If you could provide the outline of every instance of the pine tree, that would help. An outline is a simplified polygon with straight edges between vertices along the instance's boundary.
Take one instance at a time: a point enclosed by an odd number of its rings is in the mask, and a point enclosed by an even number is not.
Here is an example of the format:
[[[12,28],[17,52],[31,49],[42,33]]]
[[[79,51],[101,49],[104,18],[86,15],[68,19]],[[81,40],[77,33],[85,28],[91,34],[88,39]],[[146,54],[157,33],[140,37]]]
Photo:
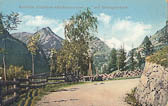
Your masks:
[[[144,46],[144,50],[145,56],[149,56],[153,51],[153,49],[151,41],[150,41],[148,36],[146,36],[143,42]]]
[[[117,51],[114,47],[111,51],[109,59],[108,68],[108,72],[111,73],[111,72],[116,70],[117,68]]]
[[[137,61],[138,59],[137,63],[137,67],[141,70],[141,65],[142,67],[143,60],[141,56],[140,52],[138,52],[136,58],[137,56]]]
[[[124,46],[120,48],[117,54],[118,55],[117,58],[117,62],[118,70],[124,70],[126,63],[125,64],[126,57],[126,53],[124,47]]]
[[[129,70],[134,71],[136,62],[135,61],[134,56],[134,52],[135,51],[131,50],[130,55],[130,59]]]

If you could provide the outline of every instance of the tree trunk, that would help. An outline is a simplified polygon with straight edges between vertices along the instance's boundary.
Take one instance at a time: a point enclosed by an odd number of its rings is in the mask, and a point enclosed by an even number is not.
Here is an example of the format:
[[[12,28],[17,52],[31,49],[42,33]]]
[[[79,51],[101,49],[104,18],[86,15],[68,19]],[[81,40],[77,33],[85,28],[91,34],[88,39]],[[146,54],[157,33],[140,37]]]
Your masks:
[[[68,78],[67,73],[66,69],[67,70],[65,67],[65,73],[64,71],[65,77],[65,82],[67,82]]]
[[[34,75],[34,56],[32,54],[32,75]]]
[[[118,58],[118,69],[120,72],[120,63]]]
[[[6,82],[6,66],[5,59],[5,55],[3,55],[3,60],[4,72],[4,79]]]
[[[92,68],[91,59],[91,55],[89,58],[89,65],[88,76],[92,76]]]
[[[5,50],[3,53],[3,60],[4,72],[4,80],[7,80],[6,68],[5,55]],[[3,39],[4,43],[4,49],[6,49],[6,41],[7,40]]]

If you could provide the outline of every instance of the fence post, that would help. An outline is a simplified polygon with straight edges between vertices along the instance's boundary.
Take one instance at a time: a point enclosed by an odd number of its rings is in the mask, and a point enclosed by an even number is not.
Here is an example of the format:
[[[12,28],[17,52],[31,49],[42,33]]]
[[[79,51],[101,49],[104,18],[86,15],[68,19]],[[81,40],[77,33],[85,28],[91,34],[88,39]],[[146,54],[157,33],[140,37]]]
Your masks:
[[[48,83],[48,74],[46,77],[46,80],[45,87]]]
[[[15,85],[14,83],[13,88],[16,89],[16,84]],[[14,78],[13,81],[16,82],[16,78]],[[14,96],[16,96],[16,92],[14,92]]]
[[[2,106],[2,87],[1,82],[2,80],[0,78],[0,106]]]
[[[26,83],[28,86],[26,88],[27,91],[29,88],[30,83],[29,82],[29,77],[30,76],[26,75],[26,79],[28,79],[28,81],[26,81]]]

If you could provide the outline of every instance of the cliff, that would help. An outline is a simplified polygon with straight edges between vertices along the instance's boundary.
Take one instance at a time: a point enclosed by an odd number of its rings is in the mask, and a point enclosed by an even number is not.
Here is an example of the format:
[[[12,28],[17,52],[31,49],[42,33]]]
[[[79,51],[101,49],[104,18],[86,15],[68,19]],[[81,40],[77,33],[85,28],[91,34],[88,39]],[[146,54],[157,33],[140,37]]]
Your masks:
[[[139,103],[143,105],[141,106],[168,106],[168,72],[167,63],[166,63],[168,60],[167,51],[168,47],[165,48],[159,51],[151,56],[147,57],[144,71],[143,72],[138,86],[136,92],[135,96]]]

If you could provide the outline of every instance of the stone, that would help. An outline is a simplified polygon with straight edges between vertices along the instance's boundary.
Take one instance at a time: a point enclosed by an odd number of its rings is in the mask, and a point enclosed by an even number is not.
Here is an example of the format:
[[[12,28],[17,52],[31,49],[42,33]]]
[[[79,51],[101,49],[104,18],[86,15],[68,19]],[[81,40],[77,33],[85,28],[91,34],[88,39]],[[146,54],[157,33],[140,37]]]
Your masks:
[[[143,72],[141,77],[140,82],[137,87],[137,89],[135,95],[136,98],[142,106],[168,106],[168,73],[166,68],[160,65],[155,64],[146,62],[145,68]]]

